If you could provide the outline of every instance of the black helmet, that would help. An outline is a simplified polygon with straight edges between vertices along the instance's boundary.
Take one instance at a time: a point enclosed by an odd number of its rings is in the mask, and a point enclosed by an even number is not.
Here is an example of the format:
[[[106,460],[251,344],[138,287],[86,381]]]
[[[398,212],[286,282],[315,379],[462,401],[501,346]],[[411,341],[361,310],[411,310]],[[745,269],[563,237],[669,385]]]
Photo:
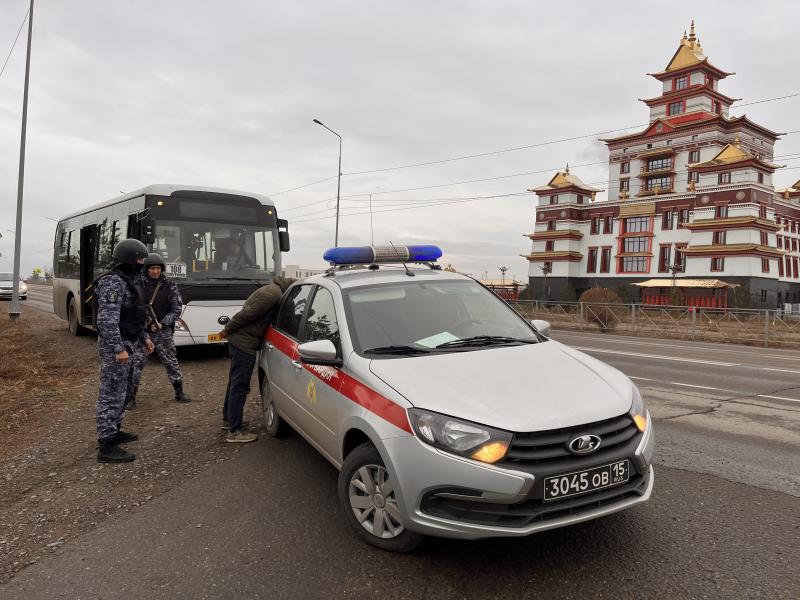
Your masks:
[[[145,259],[148,255],[147,247],[140,241],[135,239],[123,239],[114,248],[112,254],[113,259],[120,263],[136,265],[139,259]]]
[[[162,271],[166,269],[164,260],[160,254],[156,253],[149,253],[144,261],[144,265],[145,269],[146,269],[152,266],[161,266]]]

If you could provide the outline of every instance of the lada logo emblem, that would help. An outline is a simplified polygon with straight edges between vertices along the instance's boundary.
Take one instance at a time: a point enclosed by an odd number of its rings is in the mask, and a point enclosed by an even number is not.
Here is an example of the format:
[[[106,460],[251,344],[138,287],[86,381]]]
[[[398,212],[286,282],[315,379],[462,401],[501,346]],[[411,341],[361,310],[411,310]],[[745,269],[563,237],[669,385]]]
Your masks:
[[[575,454],[588,454],[594,452],[600,447],[601,439],[599,436],[591,434],[586,434],[577,436],[568,442],[568,447],[571,452]]]
[[[230,318],[227,316],[223,315],[218,318],[218,323],[221,325],[225,325],[230,322]]]

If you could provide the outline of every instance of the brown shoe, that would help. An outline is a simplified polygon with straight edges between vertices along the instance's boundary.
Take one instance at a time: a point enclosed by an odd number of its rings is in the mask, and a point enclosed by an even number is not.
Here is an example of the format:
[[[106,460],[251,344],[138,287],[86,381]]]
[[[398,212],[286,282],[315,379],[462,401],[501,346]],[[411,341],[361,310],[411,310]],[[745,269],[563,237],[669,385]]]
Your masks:
[[[235,431],[229,432],[226,438],[226,442],[233,443],[248,443],[256,441],[258,439],[258,435],[254,433],[248,432],[240,429]]]

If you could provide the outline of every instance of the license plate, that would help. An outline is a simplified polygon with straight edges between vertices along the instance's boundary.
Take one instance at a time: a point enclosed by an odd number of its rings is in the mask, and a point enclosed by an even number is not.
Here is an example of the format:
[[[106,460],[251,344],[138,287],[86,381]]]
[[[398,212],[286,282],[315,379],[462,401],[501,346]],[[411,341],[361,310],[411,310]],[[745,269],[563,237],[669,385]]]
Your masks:
[[[544,501],[555,500],[587,493],[609,487],[615,486],[628,482],[630,475],[629,462],[628,459],[581,471],[550,477],[544,479]]]
[[[221,336],[221,335],[217,333],[218,334],[208,334],[207,339],[208,343],[215,342],[223,342],[224,340]]]

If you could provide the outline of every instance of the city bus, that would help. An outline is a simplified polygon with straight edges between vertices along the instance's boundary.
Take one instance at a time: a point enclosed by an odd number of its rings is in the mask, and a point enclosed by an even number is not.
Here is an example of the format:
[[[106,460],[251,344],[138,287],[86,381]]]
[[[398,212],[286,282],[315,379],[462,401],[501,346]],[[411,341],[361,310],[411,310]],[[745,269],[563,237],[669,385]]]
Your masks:
[[[184,305],[175,329],[175,345],[194,345],[219,341],[217,334],[240,308],[249,294],[281,272],[281,253],[289,251],[288,221],[278,218],[274,203],[264,195],[226,189],[167,184],[149,186],[66,216],[59,221],[55,231],[53,266],[53,305],[55,314],[68,322],[69,331],[74,335],[82,335],[94,327],[92,309],[93,281],[108,269],[115,244],[125,238],[139,239],[152,251],[162,256],[166,266],[166,276],[177,283]]]

